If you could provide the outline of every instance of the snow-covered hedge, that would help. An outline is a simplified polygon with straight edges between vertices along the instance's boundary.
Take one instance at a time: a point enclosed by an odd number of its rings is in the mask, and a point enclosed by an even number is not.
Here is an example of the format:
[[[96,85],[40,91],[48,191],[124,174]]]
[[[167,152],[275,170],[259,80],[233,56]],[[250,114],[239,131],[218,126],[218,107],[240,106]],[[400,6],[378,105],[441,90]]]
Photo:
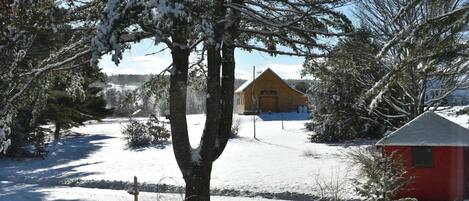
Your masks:
[[[231,129],[229,138],[237,138],[238,136],[241,123],[241,119],[239,118],[233,118],[232,126]]]

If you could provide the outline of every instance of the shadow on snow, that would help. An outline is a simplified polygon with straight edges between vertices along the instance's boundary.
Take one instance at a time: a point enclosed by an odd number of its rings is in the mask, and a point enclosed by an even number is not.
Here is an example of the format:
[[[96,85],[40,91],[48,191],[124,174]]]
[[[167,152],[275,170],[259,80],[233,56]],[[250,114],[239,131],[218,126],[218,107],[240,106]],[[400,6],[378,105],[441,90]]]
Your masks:
[[[39,185],[55,186],[60,185],[66,181],[75,179],[94,174],[89,172],[86,173],[78,172],[74,169],[91,164],[79,161],[88,157],[103,147],[103,140],[113,138],[105,135],[87,135],[80,137],[65,138],[60,143],[48,146],[49,154],[44,160],[38,158],[22,160],[12,159],[0,159],[0,196],[3,198],[12,198],[7,200],[43,200],[45,194],[37,190]],[[100,162],[92,163],[96,164]]]

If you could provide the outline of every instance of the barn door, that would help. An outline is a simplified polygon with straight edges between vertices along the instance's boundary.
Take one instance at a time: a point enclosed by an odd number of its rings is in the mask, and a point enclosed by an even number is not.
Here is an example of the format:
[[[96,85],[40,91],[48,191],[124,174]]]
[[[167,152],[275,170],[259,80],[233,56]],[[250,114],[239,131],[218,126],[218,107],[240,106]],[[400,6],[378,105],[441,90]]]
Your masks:
[[[260,108],[262,112],[277,112],[277,97],[269,96],[264,96],[260,98]]]

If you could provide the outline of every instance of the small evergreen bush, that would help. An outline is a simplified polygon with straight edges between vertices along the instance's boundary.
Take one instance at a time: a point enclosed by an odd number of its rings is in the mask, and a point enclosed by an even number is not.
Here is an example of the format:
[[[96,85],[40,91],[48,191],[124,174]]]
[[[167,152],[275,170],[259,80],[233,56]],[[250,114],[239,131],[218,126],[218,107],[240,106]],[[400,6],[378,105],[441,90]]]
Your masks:
[[[132,148],[147,146],[154,144],[160,145],[167,141],[170,137],[170,133],[164,126],[163,122],[160,121],[156,116],[152,114],[149,118],[149,120],[145,122],[141,122],[136,120],[132,118],[129,118],[129,124],[122,128],[122,133],[124,134],[124,138],[127,142],[127,145]]]

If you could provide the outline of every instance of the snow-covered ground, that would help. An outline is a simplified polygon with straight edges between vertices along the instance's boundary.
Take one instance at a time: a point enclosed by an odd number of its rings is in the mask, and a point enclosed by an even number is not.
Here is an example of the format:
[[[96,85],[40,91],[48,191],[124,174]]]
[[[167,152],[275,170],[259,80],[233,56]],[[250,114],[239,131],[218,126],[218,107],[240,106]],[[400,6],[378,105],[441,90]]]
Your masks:
[[[85,136],[65,138],[60,144],[53,146],[46,160],[32,160],[24,161],[4,160],[0,161],[0,201],[3,196],[20,197],[38,194],[45,200],[67,199],[76,200],[104,200],[93,197],[116,196],[116,200],[129,200],[129,195],[123,190],[135,176],[146,185],[145,191],[170,193],[178,193],[184,183],[176,163],[171,145],[164,147],[152,147],[135,150],[127,149],[121,133],[121,126],[126,123],[125,119],[110,119],[100,123],[96,123],[73,129]],[[223,154],[214,164],[211,185],[215,195],[275,198],[293,200],[309,200],[325,192],[317,189],[318,184],[334,185],[338,183],[348,189],[343,191],[345,195],[352,197],[350,179],[356,175],[356,170],[343,155],[351,149],[373,145],[374,141],[363,141],[345,144],[330,144],[308,143],[309,132],[304,129],[307,114],[288,113],[282,114],[263,115],[256,120],[257,139],[253,139],[253,129],[252,116],[237,116],[241,121],[240,138],[231,140]],[[190,138],[193,148],[197,145],[204,123],[204,115],[188,115],[188,122],[190,133]],[[444,113],[448,118],[467,127],[467,116],[454,116]],[[142,195],[150,198],[159,194],[149,193]],[[90,190],[78,187],[91,187],[102,188]],[[215,200],[230,200],[230,198],[219,197]],[[283,131],[282,129],[281,118],[285,118]],[[163,194],[173,198],[178,194]],[[97,195],[88,199],[89,195]],[[104,190],[102,189],[116,189],[120,190]],[[232,200],[242,200],[240,197]]]
[[[102,201],[108,200],[119,201],[128,201],[133,200],[133,196],[122,190],[114,190],[90,188],[71,187],[59,186],[43,186],[31,184],[27,184],[7,185],[7,183],[2,183],[0,191],[0,200],[5,201],[37,201],[50,200],[71,201]],[[140,201],[183,201],[183,194],[158,193],[142,192],[138,196]],[[219,196],[213,196],[210,198],[214,201],[267,201],[270,199],[258,198],[260,197],[251,198]]]

